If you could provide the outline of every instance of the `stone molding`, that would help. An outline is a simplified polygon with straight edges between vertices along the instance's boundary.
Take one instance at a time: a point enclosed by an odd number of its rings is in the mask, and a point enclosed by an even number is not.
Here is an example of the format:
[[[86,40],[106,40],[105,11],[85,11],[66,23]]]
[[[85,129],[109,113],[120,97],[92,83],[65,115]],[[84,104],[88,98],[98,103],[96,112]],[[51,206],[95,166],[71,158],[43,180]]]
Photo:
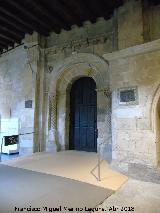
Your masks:
[[[156,133],[156,119],[157,105],[160,98],[160,84],[158,85],[153,97],[151,105],[150,114],[150,127],[153,132]]]
[[[96,81],[97,87],[107,87],[109,84],[109,63],[101,57],[97,55],[89,53],[76,53],[78,54],[71,55],[71,56],[64,59],[63,62],[61,61],[55,65],[53,72],[51,74],[51,79],[52,77],[53,73],[57,73],[57,74],[56,78],[54,75],[54,80],[52,79],[50,80],[55,82],[56,82],[63,78],[64,80],[62,86],[64,89],[64,84],[68,83],[67,84],[67,85],[72,82],[70,78],[74,79],[74,78],[82,76],[87,76],[91,77]],[[55,91],[51,83],[50,86],[49,91]],[[62,94],[63,93],[61,89],[58,89],[59,92],[61,90]],[[102,77],[106,75],[106,78]]]
[[[138,45],[121,50],[113,52],[114,53],[107,53],[103,55],[104,58],[110,61],[115,60],[117,60],[123,58],[127,58],[132,57],[138,55],[145,54],[151,52],[160,51],[160,39],[150,42]]]
[[[93,45],[102,44],[106,43],[108,39],[109,40],[112,40],[112,43],[114,38],[114,33],[112,32],[108,32],[106,33],[96,34],[95,36],[91,37],[87,37],[84,39],[73,40],[73,41],[62,43],[64,44],[53,45],[55,46],[51,47],[45,49],[45,53],[46,55],[51,54],[57,54],[58,51],[62,51],[61,52],[65,51],[65,49],[72,49],[73,52],[76,51],[80,50],[83,47],[88,47]]]

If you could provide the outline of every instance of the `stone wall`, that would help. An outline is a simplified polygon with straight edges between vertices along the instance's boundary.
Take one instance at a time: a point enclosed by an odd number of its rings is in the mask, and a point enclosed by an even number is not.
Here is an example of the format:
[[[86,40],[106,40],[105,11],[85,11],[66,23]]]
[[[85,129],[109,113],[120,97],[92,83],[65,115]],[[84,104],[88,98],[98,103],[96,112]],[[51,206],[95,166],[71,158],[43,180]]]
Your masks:
[[[160,77],[159,71],[160,67],[160,40],[160,32],[159,25],[160,7],[148,4],[142,5],[142,1],[131,0],[125,2],[123,6],[115,9],[113,16],[107,21],[102,18],[98,18],[96,23],[85,22],[82,27],[73,26],[70,31],[62,30],[60,34],[51,33],[48,37],[44,38],[36,33],[32,35],[26,35],[24,40],[29,50],[19,47],[1,56],[0,61],[0,75],[1,85],[0,114],[3,119],[18,118],[20,123],[20,132],[24,133],[33,131],[33,122],[34,124],[34,152],[48,150],[54,150],[67,149],[69,142],[69,92],[73,82],[79,78],[85,76],[89,76],[95,80],[97,87],[97,124],[99,132],[98,139],[98,144],[105,143],[102,152],[105,158],[113,154],[113,158],[118,163],[122,162],[126,167],[130,163],[140,163],[155,166],[160,158],[159,153],[159,133],[157,129],[159,125],[159,119],[157,107],[159,97],[156,93],[156,103],[154,100]],[[119,105],[118,89],[136,87],[139,95],[136,103],[132,105]],[[21,141],[22,145],[21,153],[31,151],[32,136],[23,136]],[[33,109],[28,109],[24,108],[24,101],[29,99],[33,100]],[[27,51],[30,57],[31,67],[27,61]],[[112,130],[111,127],[111,110],[112,112]],[[112,109],[111,106],[111,92],[112,94]],[[30,144],[28,148],[24,145]]]
[[[160,40],[142,45],[130,48],[113,53],[104,55],[104,56],[110,63],[110,82],[112,93],[112,132],[113,154],[113,159],[119,160],[117,162],[130,163],[140,163],[150,165],[157,165],[157,160],[160,156],[157,156],[156,150],[159,143],[159,140],[156,139],[156,132],[152,125],[152,120],[156,120],[156,114],[151,114],[151,111],[153,102],[153,98],[158,87],[160,80],[160,62]],[[133,87],[135,86],[138,88],[138,99],[137,104],[133,105],[120,105],[118,98],[118,88]]]
[[[118,18],[117,16],[118,22],[118,49],[122,49],[139,44],[143,43],[143,28],[142,9],[141,2],[140,0],[138,1],[132,0],[130,1],[126,1],[125,5],[121,6],[118,10]]]
[[[74,51],[81,52],[90,52],[94,53],[94,51],[100,54],[103,52],[110,52],[141,44],[146,42],[155,40],[160,37],[160,31],[159,27],[160,21],[160,5],[153,5],[149,3],[144,3],[148,1],[134,0],[129,0],[124,3],[121,7],[117,8],[111,18],[105,21],[102,17],[97,19],[96,23],[92,24],[88,21],[84,22],[82,28],[74,25],[70,31],[62,30],[60,34],[52,33],[50,35],[47,39],[47,47],[54,47],[55,52],[60,52],[59,47],[61,47],[61,51],[63,51],[67,57]],[[89,44],[96,44],[99,40],[99,45],[95,47]],[[90,42],[91,37],[92,41]],[[88,46],[88,48],[85,47]]]
[[[67,102],[68,98],[65,85],[71,86],[73,82],[73,78],[77,78],[81,76],[92,76],[92,71],[93,67],[87,68],[76,63],[90,63],[88,59],[81,58],[80,61],[76,61],[79,54],[92,54],[109,61],[109,68],[110,76],[108,77],[104,74],[100,72],[101,77],[110,81],[104,87],[110,87],[112,94],[112,147],[108,145],[102,149],[103,157],[107,158],[113,150],[113,157],[118,163],[121,162],[128,167],[128,163],[140,163],[154,166],[157,165],[157,161],[159,149],[159,143],[156,138],[156,133],[153,129],[151,123],[155,119],[151,112],[153,97],[159,83],[159,40],[144,44],[147,41],[156,40],[159,36],[158,24],[159,10],[159,6],[152,6],[144,7],[140,1],[131,0],[126,2],[123,6],[115,10],[113,17],[107,21],[100,17],[94,25],[86,21],[82,27],[73,26],[71,31],[67,32],[63,30],[59,35],[52,33],[47,39],[47,48],[45,51],[48,69],[52,67],[52,72],[47,74],[49,88],[49,92],[54,94],[56,103],[54,110],[56,114],[57,139],[64,150],[68,145],[68,137],[69,131],[67,114],[69,109]],[[106,131],[110,130],[108,124],[110,122],[107,116],[110,111],[110,104],[105,95],[105,91],[97,90],[98,104],[98,128],[99,132],[98,143],[110,144],[108,139],[110,134]],[[121,88],[129,88],[136,87],[138,91],[138,100],[136,104],[132,105],[119,105],[118,100],[118,90]],[[149,27],[144,26],[147,20],[143,17],[147,14],[151,14],[147,18]],[[146,39],[148,32],[150,36]],[[153,17],[153,11],[156,11]]]
[[[56,146],[57,150],[59,147],[61,150],[68,149],[69,145],[69,113],[70,107],[69,103],[70,91],[72,84],[78,79],[85,76],[93,78],[96,83],[98,100],[97,98],[97,107],[98,109],[97,114],[98,118],[97,125],[99,131],[98,144],[104,143],[105,148],[106,150],[111,149],[111,145],[109,139],[108,139],[110,135],[111,131],[110,127],[106,129],[109,131],[105,131],[105,128],[107,121],[110,126],[110,113],[107,115],[108,107],[110,112],[110,104],[109,97],[106,97],[105,90],[108,89],[109,84],[108,65],[106,61],[100,57],[96,55],[89,53],[75,53],[71,56],[66,58],[64,56],[63,60],[57,60],[57,63],[54,63],[54,68],[52,72],[47,75],[51,76],[47,78],[48,82],[49,88],[48,88],[50,96],[54,95],[54,102],[56,102],[53,109],[53,124],[52,131],[54,134],[54,136],[48,140],[47,148],[51,143]],[[53,66],[51,59],[51,51],[48,58],[48,66]],[[52,57],[56,57],[55,56],[52,52]],[[106,152],[105,152],[103,156],[106,156]]]
[[[81,27],[74,25],[70,31],[68,31],[62,30],[60,34],[51,33],[49,37],[47,39],[47,46],[48,48],[52,47],[52,52],[53,50],[55,55],[61,54],[65,55],[65,57],[69,56],[73,52],[95,53],[96,53],[100,55],[105,51],[110,52],[115,48],[115,42],[116,38],[114,26],[114,18],[108,19],[110,20],[105,20],[101,17],[102,18],[98,18],[96,23],[92,24],[88,21],[84,22],[83,26]]]
[[[1,86],[0,93],[0,114],[2,119],[10,119],[17,118],[19,121],[19,134],[24,133],[33,132],[33,123],[34,107],[30,108],[25,108],[25,101],[29,100],[33,100],[33,107],[34,105],[34,88],[32,76],[32,73],[27,62],[26,52],[22,45],[13,50],[11,50],[7,53],[3,54],[0,59],[0,88]],[[20,136],[21,149],[20,152],[21,154],[28,153],[32,153],[33,139],[33,134],[30,135]]]
[[[143,13],[143,22],[144,28],[143,26],[144,30],[144,41],[150,41],[155,40],[160,38],[160,30],[159,26],[160,22],[160,5],[154,5],[156,6],[147,4],[144,6]]]

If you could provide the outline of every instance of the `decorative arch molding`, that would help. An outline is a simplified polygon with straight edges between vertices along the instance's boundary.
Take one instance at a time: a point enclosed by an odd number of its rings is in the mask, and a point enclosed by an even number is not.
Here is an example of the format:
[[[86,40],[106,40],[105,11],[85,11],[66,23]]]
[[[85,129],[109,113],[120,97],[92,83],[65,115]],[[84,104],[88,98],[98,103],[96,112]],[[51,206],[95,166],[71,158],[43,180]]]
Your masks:
[[[63,60],[63,65],[59,62],[54,69],[53,73],[57,73],[55,77],[55,75],[49,80],[51,81],[49,89],[49,93],[54,95],[53,99],[57,109],[53,108],[52,120],[57,123],[53,125],[54,133],[54,138],[55,144],[59,146],[61,150],[68,149],[69,141],[69,127],[70,95],[70,90],[73,83],[77,80],[82,77],[89,77],[93,78],[96,84],[97,98],[97,126],[99,133],[97,141],[98,146],[103,143],[105,143],[102,153],[103,155],[103,151],[107,156],[107,149],[110,152],[112,144],[111,143],[111,94],[109,88],[109,63],[99,56],[88,53],[76,53],[71,56]]]
[[[160,83],[157,87],[157,89],[155,91],[152,101],[150,113],[150,123],[151,129],[155,134],[156,132],[156,115],[158,102],[160,99]]]
[[[57,90],[57,84],[60,84],[60,82],[66,83],[72,79],[70,78],[75,78],[79,76],[86,76],[91,77],[95,80],[98,89],[104,88],[109,86],[109,62],[101,57],[100,56],[89,53],[74,53],[74,54],[69,57],[68,57],[56,64],[55,69],[54,67],[53,73],[57,73],[56,76],[52,77],[51,82],[49,89],[49,92],[53,93],[53,90]],[[58,86],[58,91],[60,88],[60,86]]]
[[[154,138],[156,145],[156,153],[157,165],[160,166],[160,116],[158,107],[160,107],[160,84],[158,85],[153,97],[151,108],[150,118],[151,124],[151,129],[153,132],[155,136],[155,140]]]

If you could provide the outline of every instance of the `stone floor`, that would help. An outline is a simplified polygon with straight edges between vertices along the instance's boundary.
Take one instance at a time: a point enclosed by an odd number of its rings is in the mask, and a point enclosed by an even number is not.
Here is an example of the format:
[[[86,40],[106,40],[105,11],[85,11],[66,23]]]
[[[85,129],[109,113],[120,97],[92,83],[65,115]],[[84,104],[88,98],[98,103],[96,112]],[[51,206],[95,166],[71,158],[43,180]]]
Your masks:
[[[69,150],[71,151],[64,151],[52,153],[36,153],[29,156],[25,156],[13,159],[14,160],[2,162],[4,164],[20,168],[28,169],[34,171],[50,174],[64,177],[77,180],[88,183],[105,188],[113,190],[117,190],[119,188],[128,180],[127,176],[115,171],[109,167],[109,164],[104,160],[101,164],[101,181],[97,181],[97,179],[91,174],[91,170],[94,168],[97,163],[97,154],[89,152],[75,151]],[[97,176],[97,170],[96,168],[93,175]]]
[[[155,183],[160,184],[160,170],[159,166],[158,168],[151,168],[143,165],[137,164],[132,164],[130,163],[128,167],[128,172],[126,174],[130,176],[128,177],[132,177],[131,178],[147,182],[151,182]]]
[[[116,193],[111,196],[106,200],[105,200],[101,206],[99,206],[99,213],[104,212],[103,209],[105,209],[105,212],[113,212],[117,213],[124,212],[145,213],[160,213],[160,184],[159,184],[132,179],[130,178],[127,183],[124,184]]]
[[[115,193],[107,199],[99,206],[99,213],[104,212],[113,212],[118,213],[123,212],[146,213],[160,213],[160,173],[159,169],[154,169],[145,167],[141,165],[137,165],[133,164],[135,165],[130,165],[128,171],[129,179],[120,186],[122,187],[118,188]],[[69,168],[74,168],[73,163],[73,158],[70,159],[66,151],[65,155],[61,156],[62,152],[60,155],[56,155],[56,160],[59,160],[59,165],[53,170],[55,159],[54,157],[50,162],[51,157],[50,154],[34,154],[33,156],[16,158],[10,161],[6,161],[3,163],[13,166],[21,167],[33,170],[37,170],[43,172],[56,173],[62,175],[66,172],[69,164],[72,166]],[[118,183],[119,174],[115,179],[114,174],[118,174],[116,172],[109,176],[113,187],[113,183]],[[65,163],[67,165],[63,171],[60,169],[58,170],[59,166],[65,166],[64,165],[64,157],[72,160]],[[85,164],[81,165],[77,161],[78,165],[77,171],[74,175],[79,172],[79,170],[83,169]],[[89,160],[88,165],[92,166],[90,159],[94,160],[94,156],[91,155]],[[82,160],[86,161],[84,154]],[[68,177],[70,176],[71,170],[69,170]],[[80,175],[84,175],[83,171]],[[74,157],[75,151],[72,157]],[[112,171],[108,169],[107,171]]]

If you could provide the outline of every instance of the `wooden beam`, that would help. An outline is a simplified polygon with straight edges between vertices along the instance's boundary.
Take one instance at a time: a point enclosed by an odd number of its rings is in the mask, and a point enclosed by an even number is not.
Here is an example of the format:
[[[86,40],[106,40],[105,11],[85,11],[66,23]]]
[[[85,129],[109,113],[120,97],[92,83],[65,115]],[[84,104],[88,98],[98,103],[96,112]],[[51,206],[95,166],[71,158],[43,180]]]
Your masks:
[[[5,47],[9,45],[5,42],[3,42],[0,38],[0,44],[5,46]]]
[[[78,25],[81,21],[77,14],[76,14],[74,10],[71,10],[70,6],[69,8],[68,5],[65,3],[68,1],[64,0],[65,1],[61,0],[55,0],[55,4],[53,5],[54,7],[57,11],[58,14],[58,11],[61,11],[61,14],[63,14],[63,17],[67,20],[72,24],[72,23],[76,23]]]
[[[21,11],[24,15],[29,17],[30,18],[34,21],[35,21],[40,25],[38,26],[43,26],[43,28],[47,30],[52,28],[50,26],[50,25],[42,20],[43,19],[40,19],[33,13],[27,10],[22,6],[20,5],[22,5],[22,1],[19,2],[19,3],[15,1],[11,1],[7,0],[8,4],[9,4]]]
[[[22,18],[16,13],[9,11],[5,8],[0,7],[0,11],[5,14],[12,18],[14,18],[14,20],[15,20],[19,23],[23,25],[24,25],[25,33],[28,32],[26,33],[31,33],[35,30],[40,30],[36,27],[37,25],[38,24],[34,25],[36,24],[32,22],[28,22],[23,19],[25,18]],[[42,30],[39,32],[44,33]]]
[[[0,38],[3,38],[7,40],[12,42],[16,42],[16,39],[11,38],[13,37],[8,36],[5,34],[0,33]]]
[[[3,14],[7,15],[7,16],[12,18],[21,24],[25,26],[25,28],[29,28],[25,30],[32,32],[33,31],[33,27],[30,25],[32,24],[30,24],[22,19],[23,18],[17,17],[18,16],[13,13],[14,12],[7,11],[9,10],[1,7],[0,8],[0,12]]]
[[[7,42],[1,39],[0,40],[0,44],[6,47],[11,44],[9,43],[11,42]]]
[[[1,28],[0,26],[0,33],[1,31],[2,30],[15,36],[19,38],[22,38],[23,36],[23,34],[11,29],[9,26],[8,28],[3,26],[1,25],[3,24],[0,24]]]
[[[89,11],[88,10],[83,3],[80,3],[80,1],[70,0],[69,0],[65,3],[67,4],[72,8],[72,12],[74,10],[78,15],[80,17],[81,21],[83,21],[89,19],[90,15],[93,19],[91,12]]]
[[[75,20],[76,24],[80,25],[79,24],[83,21],[83,18],[79,15],[77,13],[73,8],[72,6],[74,6],[70,3],[68,2],[70,1],[62,0],[56,0],[56,5],[58,5],[61,9],[62,7],[63,12],[66,12],[68,14]]]
[[[0,41],[0,48],[3,49],[7,47],[2,44],[1,43]]]
[[[46,8],[46,5],[42,4],[44,3],[39,0],[38,1],[36,0],[32,1],[34,0],[29,1],[31,0],[27,0],[27,2],[30,2],[36,9],[40,11],[40,13],[45,15],[51,22],[50,21],[51,26],[61,28],[69,28],[69,26],[65,19],[63,17],[59,17],[59,18],[56,17],[57,15],[54,10],[53,14],[51,11],[50,13],[50,10]],[[56,3],[55,5],[54,3],[54,7],[53,9],[57,7]]]
[[[99,14],[97,11],[97,4],[94,3],[97,1],[87,0],[85,2],[85,6],[86,4],[89,9],[92,14],[93,12],[94,18],[95,20],[97,16],[98,18]]]
[[[25,32],[25,28],[20,26],[20,25],[17,24],[17,22],[15,22],[11,19],[9,19],[5,17],[2,16],[2,14],[0,14],[0,20],[4,21],[6,23],[12,27],[16,27],[14,28],[22,32]]]
[[[54,0],[54,2],[52,1],[51,0],[50,4],[46,2],[48,8],[51,7],[49,8],[53,11],[54,17],[53,16],[51,12],[49,13],[51,14],[53,18],[51,19],[55,19],[55,23],[58,20],[62,22],[58,25],[61,25],[61,29],[62,28],[70,29],[70,27],[73,23],[77,23],[77,25],[80,21],[80,20],[76,14],[75,16],[74,10],[70,10],[64,3],[63,1],[58,0]],[[41,2],[43,1],[45,0],[41,0]]]

